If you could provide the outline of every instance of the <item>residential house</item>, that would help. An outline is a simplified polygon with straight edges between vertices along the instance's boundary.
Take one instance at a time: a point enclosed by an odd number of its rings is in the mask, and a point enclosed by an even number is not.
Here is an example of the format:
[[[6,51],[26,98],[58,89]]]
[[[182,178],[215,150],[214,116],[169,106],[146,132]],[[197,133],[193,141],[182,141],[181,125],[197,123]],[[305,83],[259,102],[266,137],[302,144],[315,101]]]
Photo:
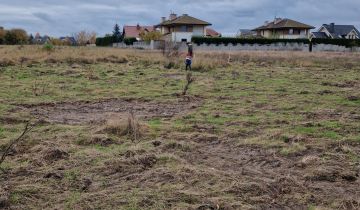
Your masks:
[[[60,37],[59,39],[63,42],[69,45],[76,45],[77,43],[75,37],[71,37],[67,36],[65,37]]]
[[[307,38],[309,38],[310,32],[310,30],[316,28],[314,27],[306,24],[293,20],[285,18],[286,19],[279,18],[275,18],[275,20],[271,22],[265,22],[265,24],[257,28],[253,29],[253,31],[256,31],[259,36],[266,38],[292,39]]]
[[[166,17],[162,17],[161,23],[155,26],[159,30],[163,36],[164,40],[175,42],[190,42],[193,36],[201,36],[205,37],[207,35],[206,31],[206,27],[212,25],[207,22],[193,17],[186,14],[179,16],[175,15],[173,12],[167,20]]]
[[[44,44],[50,42],[50,37],[46,35],[42,36],[38,33],[36,33],[36,34],[32,41],[30,41],[34,44]]]
[[[206,37],[221,37],[222,35],[222,34],[218,32],[211,28],[206,28]]]
[[[135,26],[124,26],[123,33],[124,38],[136,38],[139,42],[141,39],[140,34],[142,33],[146,33],[151,32],[155,30],[155,27],[153,26],[141,26],[138,24]]]
[[[351,25],[336,25],[335,23],[332,23],[328,24],[323,24],[319,29],[317,32],[313,32],[311,36],[313,38],[321,38],[340,39],[359,39],[360,37],[360,33],[355,26]]]

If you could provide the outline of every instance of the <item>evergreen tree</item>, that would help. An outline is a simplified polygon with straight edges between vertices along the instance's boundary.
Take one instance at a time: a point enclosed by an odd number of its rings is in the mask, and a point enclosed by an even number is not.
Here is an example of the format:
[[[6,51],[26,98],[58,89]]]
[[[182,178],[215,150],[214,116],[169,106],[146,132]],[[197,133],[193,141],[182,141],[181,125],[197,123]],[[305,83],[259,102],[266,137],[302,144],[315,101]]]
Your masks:
[[[32,34],[30,34],[29,38],[29,42],[28,40],[29,44],[33,44],[34,40],[34,38]]]
[[[117,24],[115,24],[113,33],[114,41],[117,42],[121,42],[122,40],[122,34],[120,30],[120,26]]]

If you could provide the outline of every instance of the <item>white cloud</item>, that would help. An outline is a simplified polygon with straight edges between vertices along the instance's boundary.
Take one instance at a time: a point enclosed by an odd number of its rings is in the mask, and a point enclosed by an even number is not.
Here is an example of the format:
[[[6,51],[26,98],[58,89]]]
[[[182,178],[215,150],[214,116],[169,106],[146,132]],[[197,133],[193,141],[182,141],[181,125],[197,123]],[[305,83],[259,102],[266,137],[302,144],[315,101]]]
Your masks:
[[[157,24],[162,16],[168,15],[172,11],[181,14],[185,13],[213,23],[212,27],[224,33],[234,33],[240,28],[254,28],[260,25],[266,20],[270,20],[275,16],[286,17],[300,21],[318,27],[324,23],[335,22],[341,24],[353,24],[360,27],[360,14],[358,10],[360,7],[360,1],[356,0],[316,0],[240,0],[170,0],[166,1],[162,0],[134,0],[130,1],[126,0],[65,0],[61,1],[55,0],[0,0],[0,25],[9,28],[21,27],[32,33],[38,32],[55,36],[69,35],[74,32],[85,29],[86,30],[96,31],[100,34],[110,33],[114,24],[118,23],[122,25],[137,23],[151,25]]]

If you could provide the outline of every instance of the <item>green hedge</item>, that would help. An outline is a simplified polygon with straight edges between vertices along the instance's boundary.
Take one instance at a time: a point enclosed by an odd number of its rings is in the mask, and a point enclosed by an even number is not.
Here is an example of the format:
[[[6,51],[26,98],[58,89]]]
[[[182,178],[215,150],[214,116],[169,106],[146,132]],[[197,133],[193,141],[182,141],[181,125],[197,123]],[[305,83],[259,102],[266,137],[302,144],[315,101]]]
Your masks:
[[[130,37],[128,38],[124,38],[123,42],[127,45],[133,45],[134,42],[137,42],[137,39],[134,37]]]
[[[217,38],[199,37],[192,37],[192,42],[199,45],[202,44],[226,44],[224,45],[231,44],[261,44],[266,45],[264,44],[283,43],[301,43],[308,44],[310,41],[307,39],[269,39],[257,38],[253,39],[237,38],[233,38],[221,37]]]
[[[111,46],[114,42],[115,44],[115,38],[113,36],[110,36],[106,37],[100,37],[96,39],[96,45],[99,46]]]
[[[96,45],[99,46],[110,46],[114,43],[120,42],[116,39],[116,38],[112,36],[107,36],[109,37],[100,37],[96,39]],[[133,45],[133,43],[137,41],[137,39],[132,37],[128,38],[124,38],[123,41],[126,45]]]
[[[360,45],[360,40],[342,39],[327,39],[319,38],[315,38],[310,41],[314,44],[327,44],[343,46],[348,47],[359,47]]]
[[[222,37],[218,38],[198,37],[192,37],[192,42],[199,45],[202,44],[223,44],[227,45],[230,44],[257,44],[264,45],[276,43],[300,43],[309,44],[310,40],[308,39],[273,39],[257,38],[253,39],[237,38],[232,38]],[[312,44],[329,44],[342,46],[349,47],[360,46],[360,40],[338,39],[320,39],[316,38],[311,40]]]

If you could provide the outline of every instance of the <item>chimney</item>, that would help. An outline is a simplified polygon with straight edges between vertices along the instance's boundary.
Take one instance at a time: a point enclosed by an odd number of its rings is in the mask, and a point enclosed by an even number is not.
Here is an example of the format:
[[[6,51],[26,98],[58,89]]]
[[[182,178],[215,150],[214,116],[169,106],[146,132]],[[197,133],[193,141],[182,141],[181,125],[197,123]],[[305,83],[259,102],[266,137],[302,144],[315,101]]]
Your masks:
[[[274,23],[275,25],[282,21],[282,18],[275,18]]]
[[[165,22],[166,21],[166,17],[161,17],[161,22]]]
[[[333,33],[334,33],[335,29],[335,23],[330,23],[329,28],[330,26],[330,32]]]
[[[171,13],[169,19],[172,20],[176,19],[177,18],[177,14],[173,13]]]
[[[139,24],[139,22],[136,27],[137,27],[137,30],[140,30],[141,28]]]

